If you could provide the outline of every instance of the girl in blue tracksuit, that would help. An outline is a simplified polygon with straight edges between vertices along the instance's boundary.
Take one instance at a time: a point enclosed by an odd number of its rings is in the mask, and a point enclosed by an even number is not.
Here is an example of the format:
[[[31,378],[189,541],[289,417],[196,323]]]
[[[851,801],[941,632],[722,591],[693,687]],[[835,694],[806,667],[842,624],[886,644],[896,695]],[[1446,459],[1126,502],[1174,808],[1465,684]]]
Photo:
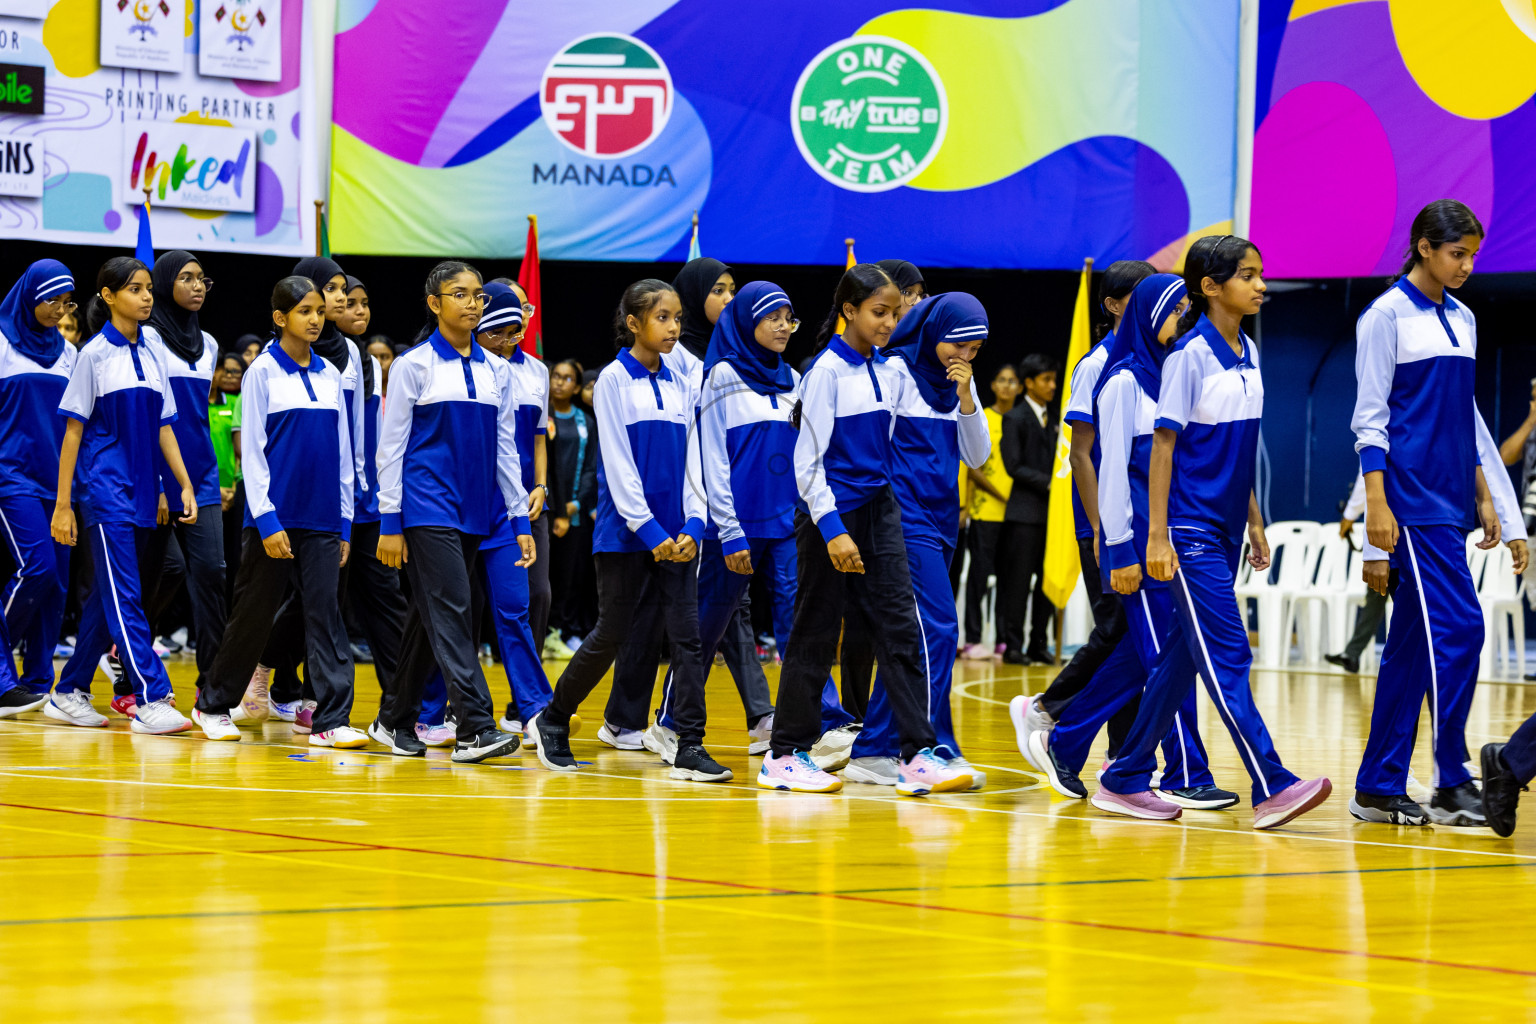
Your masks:
[[[612,665],[629,634],[643,593],[660,600],[672,650],[674,714],[678,739],[670,776],[683,781],[728,781],[733,774],[710,757],[702,743],[705,728],[704,667],[699,634],[696,557],[707,514],[700,489],[689,482],[698,480],[698,446],[692,433],[698,398],[694,384],[662,358],[678,343],[682,307],[677,292],[667,283],[648,278],[626,288],[615,316],[616,339],[630,343],[600,374],[593,395],[600,428],[601,461],[593,546],[600,606],[597,624],[564,669],[548,706],[534,718],[530,729],[541,763],[552,770],[567,771],[577,768],[568,743],[570,718]]]
[[[381,527],[378,556],[387,568],[405,567],[411,582],[411,608],[393,693],[386,693],[370,735],[399,755],[420,756],[426,748],[415,735],[422,689],[435,668],[442,670],[457,717],[457,738],[451,759],[470,764],[516,752],[520,737],[497,731],[493,702],[478,660],[479,547],[492,532],[493,491],[499,490],[522,556],[515,563],[525,568],[535,558],[519,468],[515,383],[506,360],[487,353],[474,338],[486,300],[480,272],[464,262],[446,261],[434,267],[425,284],[425,300],[431,318],[421,342],[393,362],[378,457]]]
[[[1077,798],[1087,795],[1080,784],[1064,787],[1057,766],[1075,782],[1099,728],[1139,695],[1169,631],[1173,604],[1166,583],[1142,574],[1148,534],[1148,482],[1156,411],[1164,360],[1187,302],[1187,285],[1174,274],[1153,274],[1132,291],[1122,321],[1092,393],[1095,438],[1101,451],[1097,491],[1101,546],[1098,558],[1106,591],[1120,596],[1129,628],[1128,641],[1119,645],[1134,657],[1112,656],[1067,706],[1053,730],[1032,734],[1035,757],[1047,766],[1046,775],[1058,792]],[[1198,730],[1194,691],[1191,687],[1163,744],[1165,767],[1160,793],[1165,801],[1197,809],[1215,809],[1237,803],[1238,795],[1215,788]]]
[[[349,725],[353,696],[352,659],[337,597],[340,571],[348,559],[355,486],[350,421],[346,414],[341,372],[311,346],[324,326],[323,300],[312,279],[296,275],[279,280],[271,296],[272,316],[278,335],[249,366],[242,381],[242,467],[247,497],[241,564],[236,578],[234,607],[218,654],[199,693],[194,718],[210,740],[240,740],[232,711],[241,701],[274,627],[274,619],[292,583],[302,606],[307,686],[315,693],[308,738],[311,746],[350,748],[367,745],[367,735]]]
[[[984,465],[991,451],[990,435],[972,377],[972,362],[989,334],[986,311],[972,295],[956,292],[918,300],[901,319],[883,353],[899,381],[891,446],[890,479],[900,513],[922,644],[928,715],[937,740],[936,752],[954,768],[971,774],[971,789],[980,789],[985,777],[962,758],[950,715],[950,689],[959,640],[959,623],[948,571],[958,539],[959,501],[952,468],[961,461],[974,468]],[[844,780],[889,785],[899,782],[899,742],[893,726],[883,664],[875,677],[864,725],[853,744]]]
[[[794,626],[782,669],[771,746],[757,781],[764,788],[809,792],[835,792],[843,781],[817,766],[809,754],[821,733],[820,695],[835,660],[845,612],[860,618],[874,642],[900,738],[897,790],[909,795],[968,789],[974,780],[968,772],[950,767],[935,751],[922,642],[902,525],[902,512],[890,483],[892,419],[908,377],[877,355],[895,329],[902,298],[891,278],[877,266],[862,263],[845,271],[819,336],[824,345],[802,379],[794,467],[801,500],[795,521],[799,565]],[[839,317],[848,325],[841,334],[835,333]]]
[[[1169,730],[1199,675],[1203,680],[1253,780],[1254,828],[1274,828],[1322,802],[1331,790],[1328,779],[1300,780],[1282,766],[1251,695],[1249,673],[1252,658],[1246,627],[1233,592],[1245,525],[1252,547],[1250,561],[1258,571],[1269,567],[1268,546],[1253,489],[1263,394],[1255,347],[1241,330],[1242,316],[1256,314],[1263,302],[1262,257],[1248,241],[1228,235],[1199,238],[1186,257],[1185,276],[1191,303],[1178,327],[1190,328],[1164,362],[1148,471],[1147,570],[1154,581],[1170,582],[1175,610],[1149,677],[1136,720],[1116,760],[1104,771],[1093,805],[1112,813],[1158,819],[1179,818],[1183,808],[1150,793],[1156,747]],[[1115,561],[1128,562],[1128,548],[1119,547]]]
[[[50,520],[58,477],[58,456],[64,433],[64,420],[56,414],[78,355],[57,328],[60,320],[75,309],[73,275],[57,260],[42,260],[32,264],[0,303],[0,531],[15,568],[4,589],[3,649],[8,652],[17,639],[25,642],[22,675],[17,679],[9,656],[0,665],[0,718],[38,709],[46,702],[54,681],[53,652],[58,639],[69,575],[69,550],[51,537]]]
[[[154,300],[149,269],[132,257],[116,257],[102,265],[86,317],[92,338],[81,348],[58,411],[68,418],[60,451],[57,489],[51,527],[55,541],[73,546],[78,538],[71,502],[77,465],[81,468],[78,493],[84,530],[89,536],[96,579],[83,607],[75,653],[66,665],[45,714],[68,724],[101,727],[107,721],[91,707],[89,689],[98,662],[114,642],[137,701],[131,730],[155,734],[185,731],[193,726],[170,702],[170,681],[154,647],[145,611],[145,592],[158,578],[163,549],[152,544],[161,489],[157,456],[163,458],[178,486],[184,524],[196,523],[198,505],[172,429],[177,407],[165,370],[144,340]]]
[[[1352,423],[1366,485],[1368,539],[1400,571],[1395,606],[1382,659],[1370,732],[1349,811],[1360,820],[1404,824],[1483,825],[1480,793],[1463,764],[1465,723],[1472,699],[1483,638],[1482,616],[1465,555],[1464,527],[1474,509],[1486,532],[1480,547],[1496,546],[1501,534],[1477,451],[1477,414],[1474,398],[1476,321],[1469,309],[1445,292],[1466,282],[1484,235],[1483,227],[1466,205],[1443,199],[1424,208],[1414,220],[1404,274],[1362,314],[1357,326],[1357,400]],[[1421,704],[1427,693],[1432,708],[1435,792],[1427,812],[1406,796],[1406,777]],[[1367,582],[1384,594],[1388,564],[1373,560],[1379,572]]]

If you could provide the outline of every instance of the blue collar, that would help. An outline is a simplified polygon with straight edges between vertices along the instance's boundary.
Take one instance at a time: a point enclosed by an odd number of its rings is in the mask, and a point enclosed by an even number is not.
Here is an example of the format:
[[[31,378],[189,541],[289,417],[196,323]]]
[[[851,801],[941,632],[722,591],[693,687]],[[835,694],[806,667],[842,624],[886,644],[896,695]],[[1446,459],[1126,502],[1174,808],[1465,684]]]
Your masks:
[[[673,376],[665,360],[661,359],[658,371],[654,375],[633,356],[628,348],[619,351],[618,360],[634,380],[655,376],[662,380],[670,381]]]
[[[452,345],[447,342],[440,332],[435,330],[427,341],[441,359],[458,361],[465,359]],[[468,358],[476,362],[484,362],[486,357],[483,349],[478,343],[472,339],[471,344],[471,351]]]
[[[136,344],[128,339],[108,320],[103,326],[100,335],[115,346],[122,347]],[[142,327],[138,340],[142,342]]]
[[[1240,335],[1243,345],[1243,352],[1241,356],[1234,353],[1225,337],[1214,326],[1206,315],[1202,314],[1194,329],[1207,340],[1208,345],[1223,369],[1231,369],[1240,365],[1252,366],[1249,349],[1251,343],[1245,334],[1240,331]]]
[[[827,347],[850,365],[859,366],[871,361],[861,356],[847,344],[840,334],[832,337]]]
[[[1448,310],[1456,304],[1454,299],[1448,294],[1444,294],[1444,303],[1437,303],[1430,299],[1419,289],[1409,281],[1408,277],[1404,275],[1395,283],[1395,287],[1402,291],[1417,308],[1427,311],[1434,310]]]
[[[311,350],[311,361],[309,366],[300,366],[286,351],[281,345],[279,340],[275,340],[267,349],[282,370],[289,374],[296,373],[306,373],[315,370],[315,360],[319,358],[318,354]]]

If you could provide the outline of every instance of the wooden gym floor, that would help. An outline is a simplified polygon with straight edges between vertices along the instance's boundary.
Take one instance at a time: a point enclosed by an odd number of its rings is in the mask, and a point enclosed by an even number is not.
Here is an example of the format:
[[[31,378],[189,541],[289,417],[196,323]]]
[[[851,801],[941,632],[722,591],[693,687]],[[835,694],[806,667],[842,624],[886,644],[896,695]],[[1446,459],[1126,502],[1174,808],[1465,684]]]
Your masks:
[[[483,766],[451,766],[440,750],[423,763],[369,751],[314,751],[276,723],[236,744],[132,735],[117,715],[107,730],[82,730],[30,715],[0,725],[0,1021],[40,1021],[1023,1021],[1529,1020],[1536,1016],[1536,798],[1512,841],[1483,830],[1410,829],[1354,823],[1345,810],[1368,721],[1371,681],[1296,672],[1255,672],[1257,698],[1289,767],[1335,780],[1332,800],[1280,833],[1254,834],[1248,811],[1190,812],[1177,824],[1119,820],[1047,793],[1016,752],[1005,704],[1025,683],[1022,669],[960,667],[953,713],[968,755],[990,774],[986,792],[916,800],[855,784],[838,796],[786,795],[753,786],[734,689],[720,668],[711,675],[712,749],[738,776],[723,787],[671,782],[654,756],[613,751],[594,739],[606,688],[593,695],[575,752],[591,764],[575,777],[542,772],[531,755]],[[1502,737],[1536,708],[1536,687],[1482,684],[1469,728],[1471,746]],[[1220,783],[1248,792],[1230,741],[1205,704],[1201,721]],[[377,693],[370,668],[359,668],[355,725],[370,721]],[[171,676],[189,704],[193,667],[175,660]],[[1052,670],[1033,670],[1027,688],[1042,690]]]

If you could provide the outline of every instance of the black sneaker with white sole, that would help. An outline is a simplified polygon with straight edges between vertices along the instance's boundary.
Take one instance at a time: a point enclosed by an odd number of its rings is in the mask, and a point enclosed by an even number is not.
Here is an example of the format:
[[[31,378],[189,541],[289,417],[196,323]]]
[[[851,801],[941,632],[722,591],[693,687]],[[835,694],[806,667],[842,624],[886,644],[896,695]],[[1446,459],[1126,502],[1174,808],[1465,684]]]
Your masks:
[[[450,759],[457,763],[478,763],[493,758],[508,756],[516,752],[520,745],[520,738],[517,734],[503,733],[492,729],[470,739],[458,738]]]
[[[1500,743],[1491,743],[1483,746],[1481,753],[1481,763],[1483,779],[1482,796],[1483,812],[1489,826],[1499,837],[1510,837],[1515,829],[1520,792],[1526,789],[1500,755],[1506,744]]]
[[[574,771],[578,766],[569,746],[569,725],[556,726],[546,721],[546,714],[541,712],[528,723],[529,732],[533,739],[539,761],[548,769],[554,771]]]
[[[1187,809],[1208,810],[1222,809],[1237,804],[1241,797],[1236,793],[1223,790],[1213,785],[1205,785],[1173,789],[1164,787],[1159,789],[1158,794],[1163,800]]]
[[[16,686],[0,695],[0,719],[39,710],[48,702],[50,696],[48,692],[36,694],[21,686]]]
[[[1437,788],[1427,809],[1430,818],[1436,824],[1457,827],[1485,827],[1487,822],[1483,809],[1482,795],[1475,783],[1469,780],[1457,786]]]
[[[732,771],[716,762],[700,743],[679,743],[669,775],[671,779],[699,782],[721,782],[730,781],[733,777]]]
[[[1045,748],[1045,758],[1047,781],[1056,792],[1073,799],[1083,799],[1087,797],[1087,790],[1076,773],[1059,762],[1054,749],[1047,744]]]
[[[1381,796],[1370,794],[1357,790],[1349,803],[1349,810],[1352,816],[1361,821],[1412,826],[1429,825],[1430,819],[1423,807],[1404,794]]]
[[[376,719],[367,730],[369,736],[376,742],[387,748],[391,753],[399,756],[416,757],[425,756],[427,746],[416,735],[414,730],[389,729]]]

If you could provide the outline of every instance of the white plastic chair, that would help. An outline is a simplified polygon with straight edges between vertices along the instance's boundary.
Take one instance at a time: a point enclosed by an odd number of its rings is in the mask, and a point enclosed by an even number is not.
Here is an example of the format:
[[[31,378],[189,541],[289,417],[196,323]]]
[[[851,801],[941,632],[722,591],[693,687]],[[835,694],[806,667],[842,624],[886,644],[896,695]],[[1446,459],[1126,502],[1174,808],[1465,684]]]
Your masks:
[[[1326,525],[1320,524],[1316,555],[1309,581],[1301,590],[1292,596],[1281,635],[1288,638],[1295,632],[1301,643],[1304,665],[1320,664],[1325,634],[1330,649],[1342,648],[1345,636],[1344,615],[1336,614],[1334,609],[1343,605],[1354,554],[1348,539],[1340,537]]]
[[[1290,635],[1287,629],[1287,615],[1292,598],[1308,586],[1320,527],[1316,522],[1286,521],[1273,523],[1265,529],[1271,550],[1271,569],[1264,573],[1249,573],[1245,584],[1241,572],[1235,592],[1242,608],[1250,598],[1258,605],[1259,663],[1274,668],[1285,664],[1289,657]]]
[[[1342,647],[1353,633],[1360,613],[1366,604],[1368,591],[1363,578],[1363,548],[1366,536],[1363,522],[1355,522],[1350,539],[1355,549],[1351,554],[1343,591],[1336,595],[1329,607],[1330,624],[1329,641],[1331,646]],[[1361,672],[1368,671],[1377,664],[1378,656],[1377,644],[1374,637],[1362,651],[1359,659]],[[1393,605],[1389,599],[1384,620],[1390,622]]]
[[[1513,574],[1513,560],[1508,548],[1502,544],[1487,552],[1479,552],[1483,562],[1481,575],[1474,574],[1473,579],[1476,586],[1484,624],[1484,638],[1480,660],[1479,677],[1493,676],[1496,654],[1499,669],[1505,676],[1509,675],[1513,653],[1517,679],[1525,675],[1525,639],[1523,606],[1524,579]],[[1471,550],[1476,551],[1475,544],[1482,531],[1475,531],[1469,539]],[[1510,635],[1512,631],[1514,651],[1510,651]]]

